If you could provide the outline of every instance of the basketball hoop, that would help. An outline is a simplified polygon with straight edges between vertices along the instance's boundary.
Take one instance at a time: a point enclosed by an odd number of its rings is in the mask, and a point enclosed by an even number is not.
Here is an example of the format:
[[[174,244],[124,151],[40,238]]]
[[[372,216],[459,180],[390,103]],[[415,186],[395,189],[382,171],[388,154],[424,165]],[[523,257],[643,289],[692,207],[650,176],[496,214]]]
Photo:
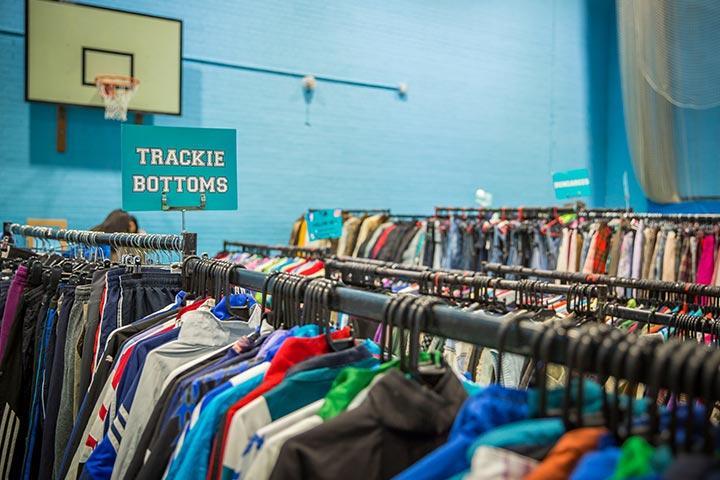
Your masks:
[[[127,112],[130,100],[134,95],[138,88],[140,81],[136,78],[130,76],[120,75],[99,75],[95,77],[95,81],[98,91],[103,99],[105,107],[105,119],[110,119],[124,121],[127,119]]]

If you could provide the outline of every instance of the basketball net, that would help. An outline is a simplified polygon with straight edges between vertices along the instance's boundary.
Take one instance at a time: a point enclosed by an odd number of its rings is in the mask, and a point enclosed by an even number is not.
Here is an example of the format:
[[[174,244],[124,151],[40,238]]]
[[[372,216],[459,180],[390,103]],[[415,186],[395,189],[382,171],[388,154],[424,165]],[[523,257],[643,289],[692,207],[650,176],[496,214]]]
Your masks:
[[[121,121],[127,120],[127,113],[130,101],[138,89],[139,84],[139,80],[132,77],[113,75],[101,75],[96,78],[96,85],[105,105],[105,113],[104,118]]]

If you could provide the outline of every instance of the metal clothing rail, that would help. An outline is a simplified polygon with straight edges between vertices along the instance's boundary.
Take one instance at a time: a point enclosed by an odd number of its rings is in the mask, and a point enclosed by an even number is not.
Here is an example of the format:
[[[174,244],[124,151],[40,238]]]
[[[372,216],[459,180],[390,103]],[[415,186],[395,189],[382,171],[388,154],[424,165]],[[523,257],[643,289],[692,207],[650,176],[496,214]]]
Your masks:
[[[516,214],[517,219],[553,218],[563,214],[576,213],[577,209],[574,207],[500,207],[493,208],[471,207],[453,207],[435,206],[435,217],[439,218],[443,218],[451,216],[466,216],[470,214],[475,214],[479,216],[490,213],[492,214],[499,213],[503,219]]]
[[[70,230],[18,224],[5,221],[3,225],[3,238],[9,238],[12,244],[12,236],[17,235],[34,238],[65,241],[70,243],[94,246],[107,245],[114,247],[122,247],[152,250],[164,250],[181,252],[185,256],[195,255],[197,247],[197,233],[184,232],[180,235],[162,234],[109,233],[80,230]]]
[[[228,247],[239,247],[243,252],[256,253],[268,253],[275,251],[298,257],[309,257],[318,258],[330,255],[330,248],[308,247],[300,247],[281,245],[258,244],[245,242],[229,241],[225,240],[223,243],[223,251],[228,251]]]
[[[658,312],[627,307],[615,304],[606,304],[603,311],[606,316],[629,320],[655,325],[673,326],[681,330],[686,330],[695,333],[706,333],[714,335],[716,337],[720,337],[720,321],[717,319],[710,319],[697,316],[685,315],[679,316],[675,314]]]
[[[711,222],[716,221],[720,221],[720,214],[710,214],[698,213],[694,214],[686,213],[662,213],[640,212],[607,211],[599,210],[589,210],[583,214],[588,218],[599,219],[606,219],[623,218],[634,219],[678,221],[694,221],[703,222],[707,221]]]
[[[420,215],[406,214],[396,214],[392,213],[389,215],[390,219],[405,220],[417,220],[426,219],[431,217],[431,215],[424,214]]]
[[[341,280],[347,284],[360,287],[372,285],[373,277],[390,278],[419,284],[421,293],[430,294],[440,294],[444,288],[449,287],[489,288],[506,290],[523,291],[530,293],[540,293],[571,296],[579,294],[577,286],[540,282],[533,283],[532,286],[526,281],[507,280],[502,278],[492,278],[477,273],[461,272],[449,272],[434,270],[412,270],[399,267],[389,267],[369,263],[330,259],[325,262],[326,277]],[[594,285],[584,293],[604,304],[607,296],[607,287],[603,285]]]
[[[547,348],[545,360],[562,365],[578,367],[578,359],[573,357],[571,346],[582,342],[583,335],[595,335],[602,330],[603,325],[589,326],[568,329],[548,327],[541,322],[521,321],[513,322],[510,317],[495,316],[484,312],[470,312],[440,304],[430,305],[426,321],[421,327],[421,332],[532,357],[537,353],[533,348],[539,338]],[[591,357],[582,359],[584,373],[600,373],[644,383],[656,382],[658,386],[671,389],[678,393],[685,393],[689,389],[697,390],[701,385],[704,389],[706,401],[720,398],[720,381],[709,385],[701,384],[700,376],[694,377],[696,383],[684,382],[679,385],[670,385],[671,380],[656,367],[663,366],[665,358],[679,358],[671,353],[688,344],[672,340],[650,353],[642,362],[638,357],[630,375],[625,362],[615,362],[602,366]],[[327,303],[330,309],[343,312],[379,323],[384,321],[392,300],[390,296],[342,286],[333,289]],[[215,260],[204,259],[194,256],[184,260],[183,273],[187,282],[196,274],[201,276],[212,269],[202,265],[219,263],[230,270],[222,273],[231,284],[260,292],[264,290],[271,292],[278,278],[261,272],[250,271]],[[700,365],[709,364],[716,352],[696,345],[698,357],[702,355]],[[399,320],[391,316],[387,320],[398,326]],[[599,339],[612,340],[608,332]],[[608,345],[619,344],[616,339]],[[593,327],[599,331],[593,334]]]
[[[353,215],[362,214],[367,214],[371,215],[378,214],[382,214],[391,215],[391,209],[342,209],[342,212]]]
[[[566,272],[537,269],[519,266],[510,266],[494,263],[482,263],[481,267],[483,271],[496,273],[504,275],[515,275],[559,280],[569,282],[591,284],[601,284],[613,287],[618,287],[655,292],[671,293],[696,297],[707,297],[720,298],[720,287],[709,285],[690,283],[671,282],[655,280],[616,277],[600,274],[587,274],[575,272]]]
[[[432,308],[433,318],[427,326],[426,333],[444,336],[448,338],[474,343],[481,341],[483,345],[492,348],[498,348],[497,333],[501,322],[499,318],[482,312],[468,312],[442,305],[437,305]],[[377,322],[381,322],[391,298],[386,295],[347,287],[339,286],[333,292],[330,307],[334,310],[343,312]],[[262,272],[247,270],[234,265],[230,271],[229,280],[230,284],[260,292],[265,288],[271,292],[276,278]],[[534,335],[540,332],[540,327],[527,326],[520,329],[515,338],[511,335],[506,344],[507,350],[517,353],[527,355],[531,353],[529,346]],[[184,260],[183,271],[189,276],[193,275],[194,266],[207,262],[227,263],[209,259],[203,259],[193,256]]]
[[[497,213],[504,217],[515,214],[517,219],[550,218],[554,218],[566,214],[575,214],[579,216],[585,216],[606,213],[610,215],[620,215],[628,212],[623,209],[587,209],[581,203],[574,206],[558,206],[540,207],[532,206],[502,207],[482,208],[484,207],[459,207],[435,206],[435,216],[439,218],[447,217],[451,215],[463,215],[474,214],[481,215],[489,213]]]
[[[371,215],[380,214],[391,215],[391,209],[341,209],[343,214],[358,215],[366,214]],[[314,209],[312,208],[307,211],[312,212],[318,211],[324,209]]]

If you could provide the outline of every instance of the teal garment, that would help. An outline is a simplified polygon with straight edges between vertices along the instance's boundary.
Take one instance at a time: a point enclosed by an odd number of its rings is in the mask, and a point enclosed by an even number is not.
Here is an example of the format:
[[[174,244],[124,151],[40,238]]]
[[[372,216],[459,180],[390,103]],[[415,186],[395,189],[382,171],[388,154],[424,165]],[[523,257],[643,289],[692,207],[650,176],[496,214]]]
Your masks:
[[[585,380],[583,383],[583,411],[587,413],[595,413],[601,410],[602,404],[602,386],[593,381]],[[547,404],[548,408],[547,415],[561,415],[564,402],[565,388],[555,388],[547,391]],[[536,417],[539,413],[540,391],[536,389],[528,389],[529,412],[531,417]],[[575,400],[577,391],[577,383],[574,379],[571,385],[572,393],[572,399]]]
[[[506,447],[513,445],[546,445],[554,443],[565,433],[565,427],[561,418],[556,417],[548,418],[532,418],[508,424],[494,429],[478,437],[467,451],[467,457],[470,462],[477,448],[481,446]],[[590,381],[583,381],[583,414],[594,414],[600,412],[602,405],[602,388],[598,383]],[[547,398],[548,412],[552,414],[561,412],[564,400],[564,388],[558,388],[547,391]],[[539,409],[540,391],[531,388],[528,392],[529,411],[531,416],[537,416]],[[576,381],[573,382],[572,398],[576,399]]]
[[[551,417],[552,418],[530,419],[524,420],[505,425],[492,430],[480,436],[471,446],[468,451],[468,456],[470,460],[479,446],[489,446],[503,448],[514,445],[523,445],[530,446],[551,444],[557,441],[565,432],[565,427],[561,418]]]
[[[513,445],[546,445],[554,443],[565,433],[565,427],[561,417],[551,417],[547,418],[532,418],[499,427],[479,437],[468,450],[468,457],[471,458],[477,448],[481,446],[506,447]],[[585,381],[584,386],[584,398],[583,415],[599,414],[602,407],[602,391],[599,384]],[[562,398],[563,388],[548,392],[548,403],[550,412],[556,407],[562,407]],[[633,411],[637,414],[641,414],[647,411],[647,399],[638,399],[633,402]],[[531,412],[538,407],[536,403],[539,399],[539,393],[534,390],[528,392]],[[621,397],[621,404],[627,403],[626,397]],[[611,402],[613,397],[609,396]]]
[[[177,456],[172,462],[169,469],[167,478],[180,479],[193,479],[206,477],[212,443],[213,438],[222,418],[231,406],[261,384],[264,377],[264,372],[220,394],[210,402],[200,415],[197,422],[189,431]]]
[[[369,350],[371,354],[375,356],[379,356],[381,354],[381,350],[380,348],[376,343],[369,339],[365,339],[362,344]]]
[[[468,396],[472,396],[481,392],[484,388],[478,384],[470,381],[461,379],[461,382]]]
[[[274,421],[324,397],[328,392],[338,374],[346,367],[367,368],[372,368],[380,364],[379,360],[374,358],[368,358],[344,366],[332,368],[322,368],[300,372],[286,378],[277,386],[264,395],[268,410],[273,421]]]
[[[320,334],[319,326],[311,324],[307,325],[293,327],[290,331],[291,336],[296,337],[304,337],[302,338],[314,337]]]

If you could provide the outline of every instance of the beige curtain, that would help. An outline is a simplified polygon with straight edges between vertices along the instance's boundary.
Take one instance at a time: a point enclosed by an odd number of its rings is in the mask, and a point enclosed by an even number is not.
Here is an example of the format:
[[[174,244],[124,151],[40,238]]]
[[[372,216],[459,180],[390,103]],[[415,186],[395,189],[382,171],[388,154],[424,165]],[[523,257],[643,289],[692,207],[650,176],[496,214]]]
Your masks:
[[[672,203],[707,192],[697,192],[703,182],[692,181],[697,174],[697,163],[708,159],[708,147],[717,142],[715,128],[702,128],[717,121],[720,102],[720,0],[617,0],[620,65],[626,129],[633,166],[637,177],[647,197],[658,203]]]

